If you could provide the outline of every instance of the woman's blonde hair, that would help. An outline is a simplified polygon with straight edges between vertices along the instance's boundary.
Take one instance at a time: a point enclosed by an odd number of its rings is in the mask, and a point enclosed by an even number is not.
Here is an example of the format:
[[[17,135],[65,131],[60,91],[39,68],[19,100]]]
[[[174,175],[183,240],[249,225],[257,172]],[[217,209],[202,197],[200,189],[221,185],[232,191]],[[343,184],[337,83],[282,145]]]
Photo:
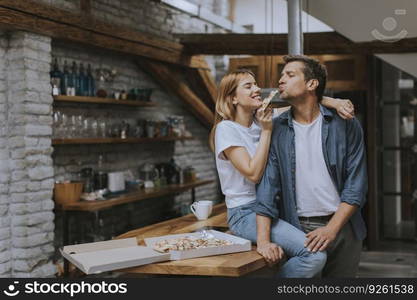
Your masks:
[[[218,88],[218,92],[216,101],[214,123],[209,136],[209,145],[212,151],[215,152],[215,131],[218,123],[224,120],[235,120],[236,108],[232,101],[236,93],[236,90],[240,81],[244,76],[249,75],[253,76],[255,79],[255,76],[252,71],[245,69],[239,69],[225,75],[221,80]]]

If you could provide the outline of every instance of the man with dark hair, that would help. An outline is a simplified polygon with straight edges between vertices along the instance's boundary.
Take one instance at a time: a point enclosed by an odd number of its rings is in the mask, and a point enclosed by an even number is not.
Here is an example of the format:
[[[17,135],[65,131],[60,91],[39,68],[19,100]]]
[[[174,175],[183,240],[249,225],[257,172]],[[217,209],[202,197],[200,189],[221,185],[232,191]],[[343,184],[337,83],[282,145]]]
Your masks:
[[[327,262],[322,272],[322,277],[355,277],[359,262],[363,239],[366,235],[366,229],[360,211],[366,201],[367,183],[367,175],[363,132],[357,119],[344,120],[333,111],[324,107],[320,103],[326,84],[326,68],[317,61],[306,56],[285,56],[285,64],[279,83],[280,98],[287,100],[291,105],[291,109],[274,120],[273,133],[267,166],[263,177],[257,188],[257,203],[255,209],[257,216],[257,237],[258,251],[265,257],[272,257],[277,245],[270,242],[270,226],[272,221],[281,218],[307,233],[305,245],[310,251],[327,251]]]
[[[304,75],[304,79],[306,82],[310,80],[315,79],[318,81],[318,85],[316,89],[315,88],[315,93],[319,102],[321,101],[323,96],[326,84],[327,78],[327,72],[326,67],[316,60],[306,56],[298,55],[287,55],[283,57],[285,65],[291,62],[301,62],[305,65],[302,70]],[[285,98],[280,97],[283,99]]]

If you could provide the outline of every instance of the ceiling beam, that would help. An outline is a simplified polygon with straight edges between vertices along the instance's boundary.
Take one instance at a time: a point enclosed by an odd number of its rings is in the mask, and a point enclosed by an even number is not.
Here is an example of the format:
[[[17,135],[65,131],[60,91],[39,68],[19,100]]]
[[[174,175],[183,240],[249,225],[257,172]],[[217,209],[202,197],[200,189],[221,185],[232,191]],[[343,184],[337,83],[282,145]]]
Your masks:
[[[180,39],[181,44],[185,47],[184,52],[190,55],[202,54],[207,55],[284,55],[288,53],[287,38],[287,34],[176,34]],[[336,32],[323,32],[319,33],[304,33],[304,54],[361,54],[394,53],[406,53],[417,52],[417,38],[408,38],[393,42],[376,41],[355,43]]]
[[[80,8],[82,13],[86,15],[91,15],[91,0],[80,0]]]
[[[185,77],[191,89],[195,92],[211,111],[215,111],[215,107],[217,92],[217,87],[214,79],[212,75],[210,70],[200,69],[187,68],[185,73]]]
[[[197,72],[197,77],[202,83],[206,90],[209,95],[209,99],[211,100],[212,104],[216,104],[217,90],[217,86],[215,82],[215,80],[210,71],[211,70],[201,69],[195,69],[194,72]]]
[[[142,59],[137,61],[139,67],[146,72],[158,82],[160,86],[165,88],[170,92],[178,97],[183,103],[186,109],[190,111],[208,128],[212,126],[214,119],[214,114],[206,105],[191,89],[183,77],[183,70],[172,65],[164,64],[160,62],[153,61],[146,59]]]
[[[0,0],[0,27],[5,29],[16,30],[22,30],[45,35],[58,39],[75,42],[116,51],[127,54],[149,58],[169,63],[195,68],[203,68],[207,65],[202,61],[200,57],[193,57],[183,54],[183,46],[177,43],[163,40],[123,27],[107,23],[97,20],[92,17],[86,18],[84,13],[73,13],[31,0]],[[83,5],[88,5],[88,1],[82,1]]]

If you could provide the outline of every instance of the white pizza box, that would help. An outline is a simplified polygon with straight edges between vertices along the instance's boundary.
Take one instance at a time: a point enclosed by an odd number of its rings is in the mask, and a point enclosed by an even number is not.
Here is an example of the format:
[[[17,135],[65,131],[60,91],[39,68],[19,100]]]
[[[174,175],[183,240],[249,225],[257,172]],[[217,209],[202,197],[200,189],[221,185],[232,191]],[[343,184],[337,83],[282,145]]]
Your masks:
[[[65,246],[60,249],[61,255],[86,274],[92,274],[115,270],[130,267],[138,266],[156,262],[167,261],[171,258],[168,253],[161,253],[156,251],[151,248],[137,245],[136,238],[129,238],[125,239],[114,240]]]
[[[216,247],[210,247],[180,251],[174,250],[169,251],[170,256],[170,260],[179,260],[192,258],[209,256],[216,255],[239,252],[250,251],[251,249],[251,241],[235,236],[225,233],[214,230],[207,230],[205,231],[208,235],[212,234],[214,238],[231,241],[234,244]],[[203,234],[200,232],[192,232],[194,233],[189,233],[169,235],[162,236],[149,238],[145,238],[145,244],[152,249],[156,242],[161,240],[179,238],[189,236],[200,238]]]

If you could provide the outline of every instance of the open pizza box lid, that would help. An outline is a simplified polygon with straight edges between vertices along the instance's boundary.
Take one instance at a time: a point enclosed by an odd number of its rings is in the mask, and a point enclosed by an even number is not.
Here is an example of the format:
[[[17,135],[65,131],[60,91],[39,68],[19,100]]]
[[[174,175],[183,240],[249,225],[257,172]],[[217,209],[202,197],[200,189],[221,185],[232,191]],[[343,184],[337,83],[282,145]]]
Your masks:
[[[170,253],[160,253],[149,247],[139,246],[137,244],[136,238],[129,238],[125,239],[114,240],[65,246],[60,249],[61,255],[86,274],[93,274],[125,268],[143,265],[156,262],[166,261],[170,259]]]
[[[231,241],[233,243],[231,245],[227,245],[214,247],[210,247],[180,251],[174,250],[169,251],[170,260],[178,260],[185,259],[208,256],[216,255],[239,252],[247,251],[251,251],[251,242],[245,239],[225,233],[214,230],[206,230],[205,232],[209,237],[213,237],[218,239]],[[168,235],[144,239],[145,243],[148,247],[153,248],[156,243],[161,240],[174,239],[185,237],[191,237],[202,238],[202,232],[195,232],[191,233]]]

